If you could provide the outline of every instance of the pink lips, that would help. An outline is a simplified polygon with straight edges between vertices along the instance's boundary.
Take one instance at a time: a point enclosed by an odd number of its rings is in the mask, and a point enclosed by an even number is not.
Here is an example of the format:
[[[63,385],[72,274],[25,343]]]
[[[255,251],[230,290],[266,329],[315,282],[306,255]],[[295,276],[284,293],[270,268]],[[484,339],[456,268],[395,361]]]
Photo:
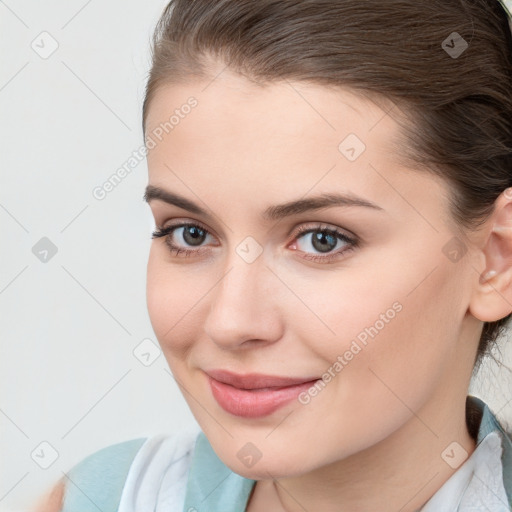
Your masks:
[[[207,372],[209,382],[213,396],[221,407],[226,411],[236,416],[251,418],[266,416],[295,399],[301,392],[306,391],[319,379],[315,378],[299,378],[281,377],[257,374],[238,375],[222,370],[212,370]]]

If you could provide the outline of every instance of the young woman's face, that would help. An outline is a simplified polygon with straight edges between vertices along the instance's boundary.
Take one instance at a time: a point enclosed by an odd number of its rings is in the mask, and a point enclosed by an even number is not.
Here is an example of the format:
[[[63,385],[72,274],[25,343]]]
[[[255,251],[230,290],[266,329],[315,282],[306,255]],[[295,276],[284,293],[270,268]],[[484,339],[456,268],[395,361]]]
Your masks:
[[[152,326],[171,369],[193,413],[219,456],[237,473],[256,479],[303,473],[372,447],[412,421],[421,430],[441,428],[435,417],[436,404],[458,398],[469,378],[475,344],[462,342],[477,330],[466,329],[471,270],[449,224],[447,186],[437,178],[400,166],[397,150],[391,144],[399,129],[392,109],[388,114],[372,102],[347,91],[294,83],[258,87],[224,70],[214,81],[161,88],[153,99],[147,121],[149,184],[161,192],[147,194],[157,228],[176,228],[152,242],[148,266],[147,299]],[[421,409],[425,426],[414,417]]]

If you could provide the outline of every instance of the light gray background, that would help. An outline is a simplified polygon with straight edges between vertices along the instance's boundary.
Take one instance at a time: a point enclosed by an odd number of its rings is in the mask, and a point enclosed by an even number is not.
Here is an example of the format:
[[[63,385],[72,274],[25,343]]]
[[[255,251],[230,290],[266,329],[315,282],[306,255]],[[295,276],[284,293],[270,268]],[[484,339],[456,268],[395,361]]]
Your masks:
[[[0,512],[25,510],[75,463],[99,448],[128,439],[184,428],[195,422],[162,357],[154,347],[141,363],[134,353],[147,353],[146,339],[156,344],[145,305],[145,275],[152,223],[149,207],[141,200],[148,173],[143,160],[101,201],[92,196],[93,189],[103,184],[142,145],[141,110],[145,80],[149,65],[149,38],[166,1],[55,1],[37,2],[0,0],[0,43],[2,50],[0,70],[0,232],[0,332],[1,346],[0,369]],[[472,386],[472,392],[485,399],[503,420],[512,421],[510,375],[491,365]],[[45,236],[58,248],[55,256],[47,255],[32,248]],[[512,366],[510,342],[504,352],[506,364]],[[53,54],[46,56],[55,40],[59,46]]]
[[[107,444],[182,428],[194,420],[167,368],[163,354],[147,367],[132,352],[146,338],[156,342],[147,313],[145,298],[145,275],[152,223],[149,207],[141,200],[148,173],[144,160],[102,201],[93,198],[92,189],[103,184],[142,145],[141,109],[145,80],[149,65],[149,37],[166,1],[102,1],[0,2],[0,33],[2,53],[0,72],[1,151],[0,222],[1,393],[0,398],[0,510],[25,510],[41,492],[85,455]],[[32,252],[32,247],[44,236],[57,246],[58,252],[44,264]],[[42,50],[50,48],[50,41],[37,36],[45,30],[58,42],[58,49],[44,60],[30,47],[34,38]],[[39,466],[53,453],[45,445],[36,449],[46,440],[60,455],[47,470]]]

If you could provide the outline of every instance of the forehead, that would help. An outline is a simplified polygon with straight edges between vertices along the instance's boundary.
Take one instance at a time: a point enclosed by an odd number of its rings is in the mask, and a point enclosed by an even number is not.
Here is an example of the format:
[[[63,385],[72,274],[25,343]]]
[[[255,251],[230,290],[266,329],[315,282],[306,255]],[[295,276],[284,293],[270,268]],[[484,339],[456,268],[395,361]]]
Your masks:
[[[279,129],[279,135],[302,132],[306,127],[310,132],[314,131],[321,137],[327,131],[338,132],[337,137],[347,128],[358,131],[360,136],[373,129],[387,116],[385,131],[391,137],[398,127],[392,121],[400,112],[396,106],[390,99],[367,92],[357,92],[351,89],[330,87],[304,82],[285,81],[262,84],[250,81],[227,70],[221,70],[217,76],[210,80],[180,84],[165,85],[158,88],[149,106],[146,122],[146,132],[150,133],[169,122],[174,112],[181,120],[191,112],[188,105],[193,97],[199,108],[193,107],[193,117],[203,122],[207,116],[213,122],[219,123],[219,129],[244,123],[254,132],[259,128],[265,129],[273,126]],[[174,118],[172,130],[181,122]]]
[[[209,198],[211,203],[222,196],[224,210],[230,206],[224,203],[230,194],[243,199],[246,206],[257,203],[260,210],[266,204],[303,196],[311,191],[328,192],[334,189],[363,196],[379,204],[383,201],[402,214],[406,203],[432,203],[431,208],[438,207],[445,184],[430,174],[416,171],[401,165],[400,137],[401,129],[395,118],[402,114],[391,101],[363,96],[351,90],[289,81],[264,85],[256,84],[225,70],[213,80],[166,86],[159,89],[149,107],[145,134],[154,139],[154,146],[148,153],[149,180],[151,184],[182,191],[192,188],[195,195]]]

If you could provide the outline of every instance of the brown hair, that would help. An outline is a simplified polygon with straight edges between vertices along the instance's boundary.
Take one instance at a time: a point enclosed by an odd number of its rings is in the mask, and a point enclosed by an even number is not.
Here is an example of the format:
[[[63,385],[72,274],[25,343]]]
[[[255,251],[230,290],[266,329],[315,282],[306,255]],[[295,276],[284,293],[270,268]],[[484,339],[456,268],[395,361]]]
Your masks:
[[[450,184],[450,211],[463,240],[467,240],[463,229],[477,229],[494,210],[494,202],[501,192],[512,185],[512,39],[505,11],[497,0],[269,0],[171,0],[162,14],[153,35],[152,60],[143,107],[143,127],[144,133],[149,104],[160,86],[173,83],[185,83],[194,79],[212,79],[210,63],[220,62],[247,79],[264,84],[288,80],[303,81],[330,87],[346,87],[368,97],[391,101],[405,112],[402,139],[397,149],[408,164],[440,176]],[[506,327],[509,315],[498,321],[484,324],[475,361],[475,369]],[[468,46],[460,55],[448,52],[455,44]]]

